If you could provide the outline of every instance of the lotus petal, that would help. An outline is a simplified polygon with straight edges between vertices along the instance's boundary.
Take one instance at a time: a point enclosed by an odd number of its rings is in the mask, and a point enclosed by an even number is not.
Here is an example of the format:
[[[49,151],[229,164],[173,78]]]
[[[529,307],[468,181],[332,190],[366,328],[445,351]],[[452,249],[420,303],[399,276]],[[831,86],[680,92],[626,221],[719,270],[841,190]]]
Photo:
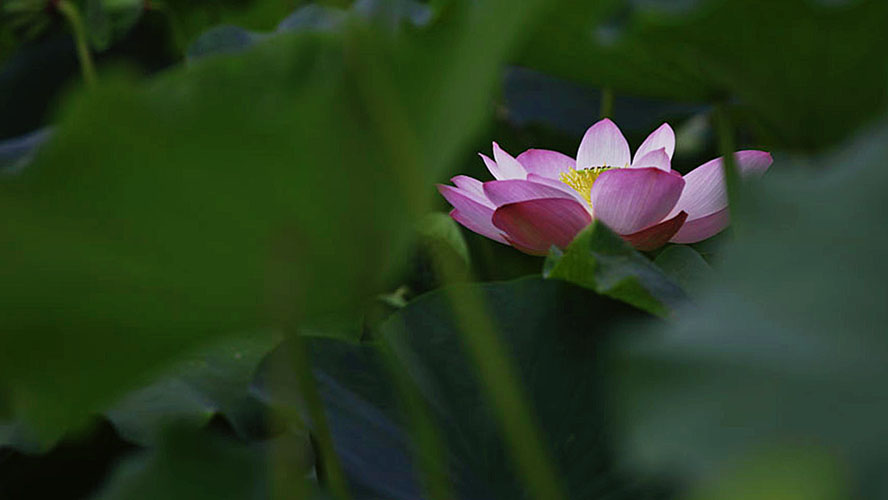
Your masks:
[[[495,142],[493,142],[494,161],[492,162],[487,158],[482,155],[488,168],[496,179],[504,180],[507,179],[525,179],[527,173],[522,165],[514,158],[506,152]]]
[[[594,216],[618,234],[625,235],[637,232],[661,221],[670,213],[681,194],[685,182],[680,176],[655,168],[640,168],[636,169],[615,169],[606,171],[599,175],[591,189],[591,199]]]
[[[695,243],[709,238],[725,229],[729,223],[729,210],[726,208],[706,216],[687,221],[680,229],[670,240],[670,242],[685,244]]]
[[[534,174],[558,180],[559,174],[575,167],[576,161],[572,158],[559,152],[541,149],[530,149],[518,155],[517,160],[525,169],[529,175]]]
[[[484,193],[494,206],[498,207],[510,203],[534,199],[549,198],[565,198],[573,200],[575,198],[564,190],[528,180],[512,179],[510,180],[500,180],[483,183],[483,187]]]
[[[445,185],[437,185],[440,194],[455,208],[450,213],[452,218],[467,228],[477,233],[502,243],[508,244],[501,231],[492,224],[493,208],[480,203],[459,189]]]
[[[493,208],[495,207],[490,201],[484,193],[482,182],[469,176],[459,175],[450,179],[462,192],[478,202]]]
[[[634,162],[631,167],[634,168],[642,168],[653,167],[658,168],[667,172],[671,172],[671,160],[667,153],[665,148],[660,148],[646,154],[642,157]]]
[[[586,208],[573,200],[561,198],[548,198],[531,200],[503,205],[493,213],[493,224],[505,233],[507,238],[523,251],[535,255],[546,255],[552,245],[562,248],[566,247],[580,231],[588,225],[592,219]]]
[[[576,164],[577,169],[606,166],[615,167],[622,167],[630,165],[631,156],[628,143],[619,129],[611,120],[605,118],[590,127],[585,134],[578,149]]]
[[[673,218],[671,218],[635,233],[628,235],[623,235],[622,238],[628,242],[636,249],[642,251],[648,251],[656,249],[667,243],[681,228],[687,218],[687,213],[681,212]]]
[[[717,158],[698,167],[684,176],[686,183],[685,189],[672,211],[671,215],[676,215],[680,210],[689,213],[689,222],[715,213],[726,208],[728,204],[723,168],[723,158]],[[747,150],[736,152],[734,157],[741,176],[746,177],[758,176],[764,173],[771,164],[772,159],[770,154],[762,151]]]
[[[575,190],[560,180],[557,180],[535,174],[528,174],[527,180],[540,184],[543,184],[560,190],[568,194],[580,204],[587,205],[587,201]]]
[[[637,150],[634,157],[634,162],[636,162],[647,154],[663,147],[667,156],[671,159],[674,153],[675,145],[675,135],[673,130],[668,123],[664,123],[649,135]]]

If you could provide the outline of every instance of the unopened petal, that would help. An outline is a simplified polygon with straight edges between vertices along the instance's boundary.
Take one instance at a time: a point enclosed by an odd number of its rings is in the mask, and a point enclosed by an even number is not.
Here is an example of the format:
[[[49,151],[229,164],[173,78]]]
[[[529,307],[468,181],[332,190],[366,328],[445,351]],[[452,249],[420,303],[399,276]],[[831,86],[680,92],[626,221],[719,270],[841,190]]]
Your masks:
[[[668,123],[664,123],[649,135],[637,150],[634,157],[634,162],[636,162],[647,154],[660,148],[664,148],[666,154],[671,159],[674,153],[675,147],[675,135],[673,130]]]
[[[634,233],[662,221],[670,212],[679,198],[686,182],[680,177],[656,168],[639,168],[637,169],[617,169],[606,171],[599,175],[591,189],[591,200],[595,218],[600,220],[617,233],[623,235]]]
[[[587,226],[592,220],[587,210],[580,204],[572,200],[560,198],[530,200],[501,206],[493,213],[493,224],[505,233],[506,237],[515,244],[516,248],[535,255],[546,255],[550,247],[554,245],[560,248],[565,248],[581,230]]]
[[[484,195],[497,207],[510,203],[535,199],[548,198],[560,198],[573,199],[575,198],[564,190],[543,184],[527,180],[513,179],[509,180],[504,180],[490,181],[483,184]]]
[[[698,167],[683,177],[687,185],[672,212],[673,216],[680,211],[688,212],[688,222],[717,212],[727,207],[728,203],[723,170],[723,158],[717,158]],[[735,162],[742,177],[754,177],[762,175],[772,163],[772,158],[768,152],[749,150],[735,153]]]
[[[665,244],[681,229],[687,218],[687,213],[682,212],[671,218],[635,233],[621,236],[636,249],[642,251],[648,251],[657,249]]]
[[[619,129],[611,120],[605,118],[590,127],[585,134],[579,147],[576,160],[576,169],[605,166],[614,167],[623,167],[630,164],[631,156],[628,143]]]
[[[639,158],[632,164],[632,168],[641,168],[654,167],[669,172],[671,169],[671,160],[664,147],[650,152]]]
[[[534,174],[558,180],[560,174],[569,170],[575,167],[576,161],[572,158],[559,152],[555,151],[540,149],[529,149],[518,156],[517,161],[522,164],[528,174]]]

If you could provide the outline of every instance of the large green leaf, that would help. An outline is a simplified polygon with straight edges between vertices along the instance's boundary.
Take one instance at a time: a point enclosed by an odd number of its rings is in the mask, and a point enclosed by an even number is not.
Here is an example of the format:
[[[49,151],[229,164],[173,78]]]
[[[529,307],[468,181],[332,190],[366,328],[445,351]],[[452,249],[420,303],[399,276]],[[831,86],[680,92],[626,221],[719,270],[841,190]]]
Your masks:
[[[341,34],[298,33],[277,37],[235,56],[219,57],[172,71],[145,85],[112,78],[66,105],[53,140],[27,171],[0,184],[1,233],[0,374],[18,412],[50,440],[144,380],[144,375],[217,334],[252,330],[284,321],[321,322],[330,317],[338,321],[380,290],[382,281],[400,265],[413,221],[426,211],[434,178],[441,176],[484,117],[501,63],[521,21],[532,9],[533,1],[518,8],[502,1],[456,7],[426,32],[392,33],[354,19]]]
[[[215,415],[222,415],[242,438],[261,437],[265,423],[265,408],[250,393],[249,389],[256,368],[264,357],[278,343],[279,337],[268,332],[256,332],[225,339],[188,356],[149,384],[128,394],[105,413],[122,437],[132,442],[144,445],[155,443],[168,425],[202,427]]]
[[[119,465],[106,485],[94,498],[98,500],[127,500],[168,498],[173,499],[260,499],[269,497],[268,477],[262,447],[245,445],[205,433],[197,434],[176,429],[166,433],[161,447],[127,459]]]
[[[888,182],[888,127],[882,126],[832,154],[817,158],[802,158],[799,164],[813,164],[826,172],[816,179],[793,170],[788,160],[761,185],[748,188],[737,214],[737,240],[725,248],[726,254],[708,288],[702,291],[696,305],[676,311],[676,322],[656,328],[615,351],[614,393],[623,411],[615,418],[626,425],[631,456],[653,466],[692,474],[711,473],[759,449],[787,443],[813,443],[862,474],[852,480],[887,491],[884,473],[865,477],[868,471],[882,470],[888,452],[885,422],[888,418],[888,336],[884,335],[888,318],[888,289],[884,286],[888,270],[888,234],[883,218],[888,206],[884,193]],[[865,489],[862,498],[881,496]]]
[[[888,103],[888,84],[883,49],[888,43],[888,31],[881,28],[888,19],[888,4],[881,0],[862,0],[850,2],[821,2],[805,0],[703,0],[682,2],[684,8],[670,8],[668,2],[636,2],[627,0],[603,2],[566,1],[551,4],[549,13],[527,45],[520,60],[527,65],[598,86],[611,87],[615,92],[685,100],[734,102],[738,111],[769,145],[814,150],[844,138],[861,125],[875,119]],[[603,11],[611,16],[611,22],[599,24]]]
[[[518,370],[519,382],[530,400],[535,419],[572,498],[595,498],[610,494],[614,498],[646,498],[655,491],[641,479],[632,480],[610,462],[598,366],[594,360],[604,336],[617,322],[642,318],[640,310],[561,281],[532,278],[495,284],[453,286],[422,296],[392,316],[380,329],[378,343],[355,344],[332,339],[311,340],[311,357],[331,426],[336,449],[346,471],[359,490],[367,491],[370,498],[415,499],[421,494],[412,460],[418,450],[406,429],[393,384],[388,383],[382,346],[388,347],[421,395],[421,403],[430,410],[446,444],[452,485],[461,498],[525,498],[526,491],[503,442],[493,410],[482,389],[479,374],[462,343],[452,300],[456,297],[480,297]],[[300,400],[279,392],[276,404],[301,405]],[[296,385],[278,381],[279,386],[292,388]]]
[[[650,313],[665,316],[686,297],[683,291],[654,264],[602,224],[595,222],[576,237],[564,251],[553,251],[545,262],[545,276],[572,282],[613,298],[624,301]]]

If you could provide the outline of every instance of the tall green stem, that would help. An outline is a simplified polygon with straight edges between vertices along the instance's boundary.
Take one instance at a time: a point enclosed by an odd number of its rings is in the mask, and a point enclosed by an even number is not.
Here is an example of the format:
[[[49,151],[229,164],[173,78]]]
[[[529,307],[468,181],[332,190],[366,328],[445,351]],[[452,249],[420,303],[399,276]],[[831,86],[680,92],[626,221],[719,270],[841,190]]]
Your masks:
[[[484,297],[472,288],[460,289],[460,296],[452,292],[449,297],[462,339],[469,355],[477,366],[480,385],[485,395],[493,404],[493,409],[502,429],[505,442],[511,452],[521,481],[526,484],[529,498],[540,500],[560,500],[568,497],[537,425],[530,406],[520,384],[513,363],[484,304]],[[397,87],[387,80],[390,76],[376,67],[367,64],[355,47],[360,45],[352,45],[347,58],[359,78],[359,90],[370,115],[374,117],[381,144],[391,156],[395,176],[402,183],[401,188],[407,195],[405,204],[413,213],[422,213],[426,205],[423,194],[427,192],[427,180],[418,166],[424,163],[419,139],[396,95],[390,90]],[[446,260],[438,258],[435,267],[446,283],[459,281],[464,274]],[[436,471],[430,471],[433,478]]]
[[[68,0],[60,0],[57,4],[57,8],[67,21],[72,31],[83,78],[85,82],[88,86],[94,86],[97,80],[95,68],[89,49],[86,32],[82,18],[76,6]]]
[[[290,342],[287,352],[290,366],[295,370],[299,392],[304,401],[313,430],[313,436],[320,453],[318,467],[322,469],[324,479],[333,497],[338,500],[347,500],[351,499],[345,476],[333,445],[332,435],[326,417],[322,400],[314,379],[304,340],[296,327],[289,327],[287,337]]]

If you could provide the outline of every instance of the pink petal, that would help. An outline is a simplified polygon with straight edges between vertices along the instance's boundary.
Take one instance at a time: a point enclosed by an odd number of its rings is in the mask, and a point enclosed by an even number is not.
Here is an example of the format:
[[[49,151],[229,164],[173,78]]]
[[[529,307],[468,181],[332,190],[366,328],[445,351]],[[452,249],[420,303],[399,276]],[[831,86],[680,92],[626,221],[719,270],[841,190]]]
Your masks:
[[[605,118],[590,127],[585,134],[581,142],[577,155],[576,168],[581,169],[600,166],[623,167],[630,164],[631,157],[628,143],[616,125],[610,120]]]
[[[502,243],[507,244],[501,232],[492,224],[493,208],[477,202],[460,189],[445,185],[438,185],[438,190],[454,208],[450,213],[452,218],[467,228],[477,233]]]
[[[486,155],[482,153],[478,153],[484,162],[488,170],[494,178],[500,178],[500,171],[499,167],[495,161]]]
[[[560,180],[557,180],[535,174],[528,174],[527,180],[535,183],[542,184],[558,189],[568,194],[579,203],[586,205],[587,201],[575,190]]]
[[[532,255],[546,255],[537,250],[525,247],[506,236],[505,238],[508,244],[524,253]]]
[[[727,196],[724,181],[722,158],[717,158],[698,167],[684,176],[686,187],[672,211],[671,216],[683,210],[689,214],[689,222],[699,218],[704,217],[719,211],[727,207]],[[765,172],[772,162],[771,154],[761,151],[748,150],[736,152],[734,157],[741,176],[750,177],[759,176]]]
[[[576,161],[572,158],[559,152],[541,149],[529,149],[518,156],[517,161],[522,164],[528,174],[534,174],[558,180],[558,175],[575,167]]]
[[[670,240],[671,242],[685,244],[695,243],[709,238],[720,232],[728,226],[729,222],[729,210],[725,208],[710,215],[687,221],[680,229]]]
[[[660,148],[664,148],[667,155],[671,160],[674,153],[675,145],[675,135],[673,130],[668,123],[664,123],[649,135],[637,150],[634,157],[634,162],[636,162],[647,154]]]
[[[485,159],[488,168],[496,179],[526,179],[526,172],[524,168],[516,159],[500,148],[496,142],[492,143],[495,162],[488,162],[489,159]]]
[[[629,235],[623,235],[622,238],[628,242],[636,249],[642,251],[648,251],[656,249],[667,243],[681,228],[687,218],[687,213],[681,212],[672,218],[640,231]]]
[[[640,168],[653,167],[658,168],[667,172],[671,171],[671,161],[669,156],[667,153],[665,148],[659,148],[659,149],[649,152],[634,162],[631,167],[634,168]]]
[[[483,184],[484,193],[489,200],[497,207],[510,203],[534,199],[549,198],[558,198],[575,199],[570,194],[561,189],[527,180],[513,179],[505,180],[489,181]]]
[[[493,215],[493,224],[504,232],[508,240],[514,242],[515,246],[524,252],[536,255],[546,255],[552,245],[563,248],[571,242],[577,233],[587,226],[592,219],[585,207],[569,199],[552,198],[550,199],[538,199],[508,204],[497,208]]]
[[[599,175],[592,186],[591,199],[595,218],[600,220],[617,233],[622,235],[631,234],[661,221],[669,214],[680,196],[685,183],[681,177],[656,168],[639,168],[637,169],[616,169],[606,171]]]
[[[478,202],[493,208],[494,206],[483,192],[483,183],[476,179],[463,175],[458,175],[450,179],[462,192]]]

